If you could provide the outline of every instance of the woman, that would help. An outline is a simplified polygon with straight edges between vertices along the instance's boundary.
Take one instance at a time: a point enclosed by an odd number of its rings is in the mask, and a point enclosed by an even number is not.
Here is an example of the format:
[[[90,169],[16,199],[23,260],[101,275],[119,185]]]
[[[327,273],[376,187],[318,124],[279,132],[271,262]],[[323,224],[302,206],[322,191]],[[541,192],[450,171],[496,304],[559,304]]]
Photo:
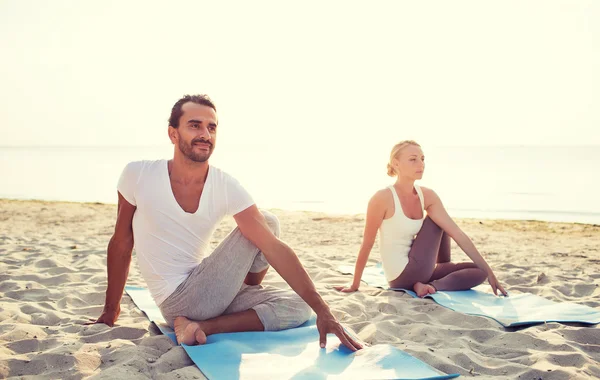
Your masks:
[[[481,284],[487,278],[495,294],[499,291],[506,296],[507,294],[496,278],[491,268],[483,258],[467,235],[459,228],[447,213],[440,199],[433,190],[418,186],[415,181],[422,178],[425,166],[423,153],[419,144],[409,139],[396,144],[392,150],[388,166],[388,175],[398,177],[393,185],[379,191],[369,201],[362,244],[356,261],[354,279],[351,285],[335,287],[338,291],[351,292],[359,289],[362,274],[379,229],[381,234],[380,241],[381,258],[385,275],[390,287],[395,288],[413,289],[420,298],[438,291],[465,290]],[[450,236],[474,262],[456,263],[450,262]]]

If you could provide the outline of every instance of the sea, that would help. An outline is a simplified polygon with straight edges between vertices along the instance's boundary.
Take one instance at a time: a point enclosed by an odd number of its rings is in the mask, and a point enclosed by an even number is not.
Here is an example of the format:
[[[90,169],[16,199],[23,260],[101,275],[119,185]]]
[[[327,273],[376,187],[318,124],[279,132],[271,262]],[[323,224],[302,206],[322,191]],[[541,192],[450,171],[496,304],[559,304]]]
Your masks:
[[[600,224],[600,146],[442,146],[426,148],[426,170],[420,184],[436,191],[451,216],[461,218],[534,220]],[[327,149],[316,152],[287,149],[281,146],[266,144],[262,146],[231,145],[217,148],[210,162],[236,177],[251,194],[259,207],[292,210],[320,211],[335,214],[365,214],[368,200],[378,190],[393,183],[394,179],[385,175],[388,152],[349,149],[344,153],[328,154]],[[173,156],[173,147],[169,145],[155,146],[22,146],[0,147],[0,198],[82,202],[117,203],[116,183],[127,162],[145,159],[167,159]]]

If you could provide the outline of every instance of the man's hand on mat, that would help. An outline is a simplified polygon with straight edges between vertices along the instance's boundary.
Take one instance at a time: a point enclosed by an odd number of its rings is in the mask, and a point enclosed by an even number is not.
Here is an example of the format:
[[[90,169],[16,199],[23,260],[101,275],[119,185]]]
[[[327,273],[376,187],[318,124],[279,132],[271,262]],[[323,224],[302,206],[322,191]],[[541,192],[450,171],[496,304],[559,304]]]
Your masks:
[[[96,320],[91,319],[92,322],[86,323],[86,325],[96,324],[101,323],[103,323],[112,328],[117,319],[120,313],[120,309],[116,310],[104,310],[99,318]]]
[[[501,294],[508,297],[508,293],[506,291],[500,284],[493,272],[490,271],[488,274],[488,281],[493,290],[494,294],[498,296],[498,290],[500,290]]]
[[[329,310],[317,314],[316,325],[320,335],[320,345],[323,349],[326,345],[327,333],[332,333],[337,336],[342,344],[352,351],[356,351],[363,348],[362,344],[359,343],[348,334],[341,325],[331,313]]]
[[[357,291],[360,288],[357,286],[355,286],[351,284],[352,285],[342,286],[334,286],[334,290],[335,289],[342,292],[348,293]]]

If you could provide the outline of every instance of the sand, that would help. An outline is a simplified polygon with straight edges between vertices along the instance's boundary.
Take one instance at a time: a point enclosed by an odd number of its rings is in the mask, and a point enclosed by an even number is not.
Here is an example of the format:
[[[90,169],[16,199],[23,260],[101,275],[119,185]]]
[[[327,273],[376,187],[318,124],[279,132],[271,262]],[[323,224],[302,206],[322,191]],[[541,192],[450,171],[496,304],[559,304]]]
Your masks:
[[[130,379],[200,379],[205,378],[183,351],[155,329],[125,295],[122,301],[122,312],[116,326],[84,325],[89,319],[98,317],[103,306],[106,283],[106,247],[114,226],[116,205],[0,200],[0,377],[77,379],[90,377],[101,379],[125,378]],[[482,317],[464,315],[442,307],[429,300],[413,299],[400,292],[387,291],[363,285],[358,293],[344,294],[334,291],[333,286],[347,284],[351,278],[334,271],[338,264],[353,264],[361,241],[364,215],[330,215],[319,213],[270,210],[280,217],[284,240],[293,247],[338,319],[351,328],[366,342],[392,344],[442,371],[460,373],[464,378],[493,379],[577,379],[600,378],[600,326],[548,323],[522,328],[504,328],[495,321]],[[510,292],[529,292],[556,301],[574,302],[600,309],[600,226],[529,221],[463,220],[456,221],[472,239]],[[215,234],[212,244],[216,245],[232,228],[233,220],[226,220]],[[145,285],[134,259],[128,284]],[[268,284],[286,287],[285,283],[272,269],[265,280]],[[454,245],[453,260],[467,260],[466,256]],[[378,261],[377,245],[370,258],[371,264]]]

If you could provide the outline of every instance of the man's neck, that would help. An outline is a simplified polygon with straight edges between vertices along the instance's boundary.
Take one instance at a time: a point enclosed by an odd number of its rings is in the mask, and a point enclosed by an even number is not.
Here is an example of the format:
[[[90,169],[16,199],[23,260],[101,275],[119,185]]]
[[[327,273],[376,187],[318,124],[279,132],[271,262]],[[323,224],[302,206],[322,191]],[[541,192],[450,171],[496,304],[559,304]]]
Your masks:
[[[169,160],[168,165],[169,176],[172,182],[175,182],[184,184],[205,183],[209,169],[209,165],[208,161],[202,162],[201,163],[192,161],[188,159],[175,156],[173,159]]]

